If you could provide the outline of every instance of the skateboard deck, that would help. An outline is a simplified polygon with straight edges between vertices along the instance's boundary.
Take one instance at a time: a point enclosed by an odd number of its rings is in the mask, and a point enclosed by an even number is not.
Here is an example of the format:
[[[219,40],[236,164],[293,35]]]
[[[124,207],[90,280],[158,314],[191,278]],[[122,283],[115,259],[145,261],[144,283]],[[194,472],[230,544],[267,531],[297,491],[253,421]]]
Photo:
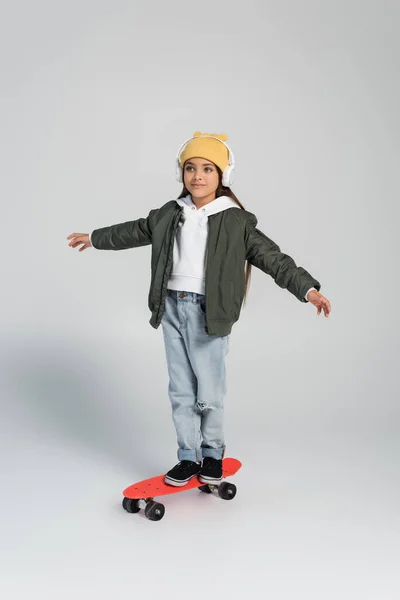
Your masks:
[[[222,464],[223,478],[219,484],[206,484],[202,482],[196,477],[192,478],[188,483],[183,486],[174,486],[164,483],[165,474],[140,481],[129,486],[123,492],[123,507],[129,512],[138,512],[142,508],[146,508],[146,516],[151,520],[160,520],[164,514],[166,508],[161,504],[154,501],[154,497],[174,494],[197,488],[205,492],[210,493],[216,488],[220,496],[225,499],[232,499],[236,493],[236,486],[224,482],[225,478],[235,475],[242,465],[240,461],[234,458],[224,458]]]
[[[174,486],[164,483],[165,474],[140,481],[126,488],[123,492],[124,497],[132,499],[141,499],[172,494],[194,489],[207,484],[201,483],[197,477],[192,478],[185,486]],[[231,458],[225,458],[223,461],[223,478],[233,476],[239,469],[242,465],[237,459]]]

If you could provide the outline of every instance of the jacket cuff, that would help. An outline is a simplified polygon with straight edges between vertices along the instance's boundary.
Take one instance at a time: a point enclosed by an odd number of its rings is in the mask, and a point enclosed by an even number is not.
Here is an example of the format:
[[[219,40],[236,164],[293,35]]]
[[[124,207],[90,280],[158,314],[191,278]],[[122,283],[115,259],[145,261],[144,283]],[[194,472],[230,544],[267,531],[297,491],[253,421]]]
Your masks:
[[[92,248],[97,249],[95,250],[100,250],[94,246],[92,242],[92,236],[94,229],[89,235],[89,239],[92,246]]]

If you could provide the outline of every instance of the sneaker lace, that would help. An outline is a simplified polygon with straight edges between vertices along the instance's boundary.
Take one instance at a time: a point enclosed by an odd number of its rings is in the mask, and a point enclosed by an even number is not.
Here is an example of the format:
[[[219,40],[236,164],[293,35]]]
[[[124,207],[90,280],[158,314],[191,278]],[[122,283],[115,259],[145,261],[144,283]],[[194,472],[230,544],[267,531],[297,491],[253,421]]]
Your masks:
[[[182,460],[184,461],[180,461],[177,466],[178,470],[183,471],[193,464],[194,464],[194,462],[189,460]]]

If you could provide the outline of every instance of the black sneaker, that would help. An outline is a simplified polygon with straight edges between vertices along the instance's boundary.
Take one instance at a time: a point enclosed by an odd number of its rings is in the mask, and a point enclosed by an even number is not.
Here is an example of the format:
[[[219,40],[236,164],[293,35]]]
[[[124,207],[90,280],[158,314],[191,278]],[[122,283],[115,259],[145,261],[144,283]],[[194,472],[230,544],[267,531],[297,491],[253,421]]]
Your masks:
[[[210,457],[204,457],[202,467],[198,477],[201,482],[206,484],[209,483],[214,484],[218,484],[222,479],[223,472],[222,471],[222,459],[217,459]]]
[[[198,474],[201,468],[200,463],[195,462],[188,460],[182,460],[166,474],[164,479],[165,483],[170,485],[177,486],[183,486],[187,484],[190,480]]]

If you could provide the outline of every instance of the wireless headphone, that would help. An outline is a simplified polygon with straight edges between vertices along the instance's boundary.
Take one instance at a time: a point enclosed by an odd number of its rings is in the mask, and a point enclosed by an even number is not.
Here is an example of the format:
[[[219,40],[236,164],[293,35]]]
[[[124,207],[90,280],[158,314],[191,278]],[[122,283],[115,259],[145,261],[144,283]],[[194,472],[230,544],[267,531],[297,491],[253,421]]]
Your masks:
[[[220,142],[224,144],[228,150],[229,155],[228,159],[230,164],[225,167],[222,176],[222,185],[226,187],[232,186],[235,167],[235,162],[233,153],[226,142],[223,141],[217,137],[209,135],[203,135],[200,137],[206,137],[216,139]],[[198,139],[198,137],[191,137],[183,143],[179,149],[178,153],[176,157],[176,179],[179,183],[183,181],[183,177],[182,168],[180,164],[180,156],[183,149],[190,140],[194,139]]]

